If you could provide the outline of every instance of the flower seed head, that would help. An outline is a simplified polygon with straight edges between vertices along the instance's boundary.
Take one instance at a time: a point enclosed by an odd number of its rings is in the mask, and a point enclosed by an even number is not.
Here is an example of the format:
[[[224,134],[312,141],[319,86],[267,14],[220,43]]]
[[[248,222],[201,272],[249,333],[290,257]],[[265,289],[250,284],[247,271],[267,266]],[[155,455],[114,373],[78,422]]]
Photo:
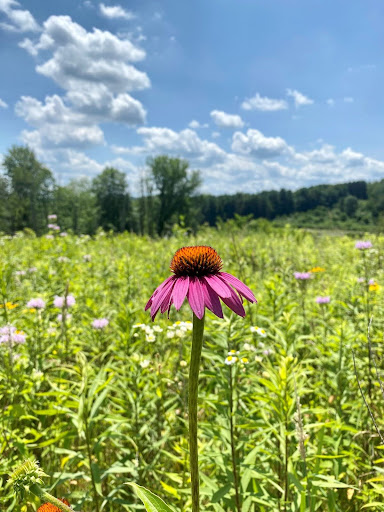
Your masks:
[[[212,248],[208,246],[192,246],[190,247],[183,247],[176,252],[171,262],[170,267],[171,271],[177,276],[191,276],[200,277],[208,275],[214,275],[220,272],[222,268],[222,260],[216,251]]]

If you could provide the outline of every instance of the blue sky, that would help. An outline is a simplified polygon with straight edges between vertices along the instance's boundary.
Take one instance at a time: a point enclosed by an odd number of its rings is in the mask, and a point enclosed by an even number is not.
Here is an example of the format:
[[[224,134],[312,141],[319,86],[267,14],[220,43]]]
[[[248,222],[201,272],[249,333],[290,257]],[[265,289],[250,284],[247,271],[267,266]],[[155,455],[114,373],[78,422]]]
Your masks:
[[[202,191],[213,193],[256,192],[267,189],[294,188],[322,183],[336,183],[360,179],[373,180],[384,178],[383,42],[384,5],[381,0],[332,1],[328,0],[180,0],[84,1],[0,0],[0,64],[2,70],[0,84],[0,154],[4,155],[12,144],[28,144],[54,173],[60,183],[84,176],[93,177],[107,165],[113,165],[126,173],[133,195],[148,157],[163,153],[188,159],[192,169],[200,169],[203,180]]]

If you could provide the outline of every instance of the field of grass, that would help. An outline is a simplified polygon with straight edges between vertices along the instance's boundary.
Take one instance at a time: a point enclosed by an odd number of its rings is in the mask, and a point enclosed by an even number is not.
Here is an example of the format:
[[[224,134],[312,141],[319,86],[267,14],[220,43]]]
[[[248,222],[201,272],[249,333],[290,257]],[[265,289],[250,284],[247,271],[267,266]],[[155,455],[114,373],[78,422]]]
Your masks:
[[[199,435],[202,511],[280,512],[384,510],[384,474],[381,442],[359,391],[353,361],[354,350],[359,381],[379,426],[383,424],[384,402],[377,377],[383,367],[383,331],[384,237],[370,236],[373,249],[358,250],[352,237],[319,236],[287,227],[261,232],[225,227],[219,230],[207,229],[192,237],[178,231],[171,239],[154,240],[127,234],[119,236],[32,238],[26,235],[0,239],[1,258],[0,335],[0,509],[24,512],[40,506],[33,494],[20,501],[7,483],[10,472],[26,458],[35,457],[48,476],[43,483],[55,496],[66,498],[76,511],[110,512],[144,510],[127,482],[147,486],[177,511],[190,511],[187,428],[187,383],[191,341],[191,310],[186,302],[179,312],[157,316],[153,324],[144,307],[152,292],[170,274],[169,263],[176,249],[186,245],[211,245],[223,259],[224,269],[241,279],[254,291],[259,304],[245,304],[246,318],[237,317],[224,305],[224,321],[207,312],[199,392]],[[75,304],[62,309],[55,296],[73,295]],[[307,281],[295,279],[294,273],[316,270]],[[40,297],[45,307],[32,307],[29,301]],[[317,296],[330,296],[330,303],[317,304]],[[98,324],[93,321],[104,317],[110,321]],[[371,317],[370,344],[367,333]],[[235,498],[237,486],[240,504]]]

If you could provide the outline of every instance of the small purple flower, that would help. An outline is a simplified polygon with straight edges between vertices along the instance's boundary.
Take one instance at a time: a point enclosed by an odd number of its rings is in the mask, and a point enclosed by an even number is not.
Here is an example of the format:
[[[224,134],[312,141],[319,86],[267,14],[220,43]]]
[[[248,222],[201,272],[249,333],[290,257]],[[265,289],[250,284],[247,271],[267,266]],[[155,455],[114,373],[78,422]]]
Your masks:
[[[48,229],[55,229],[56,225],[55,224],[51,224],[51,223],[47,225]]]
[[[295,279],[300,280],[308,280],[312,278],[312,274],[309,272],[295,272],[294,275]]]
[[[330,302],[330,296],[319,296],[315,298],[316,302],[316,303],[321,304],[325,304]]]
[[[48,220],[52,221],[56,221],[57,219],[57,215],[55,214],[52,214],[48,215]]]
[[[60,235],[62,237],[67,237],[68,235],[69,234],[65,232],[61,232]]]
[[[44,300],[40,298],[33,298],[35,299],[31,299],[27,304],[27,307],[31,309],[33,308],[37,309],[41,309],[45,308],[45,304],[46,305]]]
[[[65,297],[55,296],[54,302],[54,306],[57,308],[63,308],[64,304]],[[69,307],[73,306],[76,302],[75,298],[71,295],[68,295],[66,298],[66,306]]]
[[[60,231],[61,228],[59,227],[61,226],[55,225],[54,226],[52,229],[56,231]]]
[[[369,285],[375,285],[376,283],[375,279],[370,279],[369,281]]]
[[[14,326],[8,325],[7,326],[0,328],[0,344],[21,344],[25,343],[26,337],[26,335],[21,331],[17,330]]]
[[[364,250],[369,249],[373,247],[372,243],[369,241],[357,241],[355,244],[355,248],[360,250]]]
[[[100,318],[102,319],[97,319],[93,320],[92,325],[93,328],[96,329],[103,329],[108,326],[109,322],[110,321],[106,318]]]
[[[57,315],[57,320],[58,322],[62,322],[63,320],[63,316],[61,313]],[[66,316],[66,320],[70,320],[72,316],[72,315],[67,313]]]

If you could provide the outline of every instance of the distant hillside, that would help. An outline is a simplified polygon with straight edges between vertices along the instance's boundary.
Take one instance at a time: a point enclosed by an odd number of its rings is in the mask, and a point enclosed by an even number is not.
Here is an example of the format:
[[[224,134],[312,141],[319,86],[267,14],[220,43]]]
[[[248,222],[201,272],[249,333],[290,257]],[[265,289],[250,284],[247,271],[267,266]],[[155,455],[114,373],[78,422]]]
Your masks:
[[[363,181],[332,185],[320,185],[307,188],[302,188],[294,192],[283,189],[279,191],[267,191],[256,194],[239,194],[218,196],[202,195],[197,197],[196,207],[201,217],[199,221],[211,225],[215,225],[219,219],[226,220],[230,219],[237,215],[246,216],[251,215],[255,218],[266,218],[280,224],[288,222],[300,227],[313,227],[355,229],[376,229],[384,226],[384,179],[378,182],[370,183]]]

